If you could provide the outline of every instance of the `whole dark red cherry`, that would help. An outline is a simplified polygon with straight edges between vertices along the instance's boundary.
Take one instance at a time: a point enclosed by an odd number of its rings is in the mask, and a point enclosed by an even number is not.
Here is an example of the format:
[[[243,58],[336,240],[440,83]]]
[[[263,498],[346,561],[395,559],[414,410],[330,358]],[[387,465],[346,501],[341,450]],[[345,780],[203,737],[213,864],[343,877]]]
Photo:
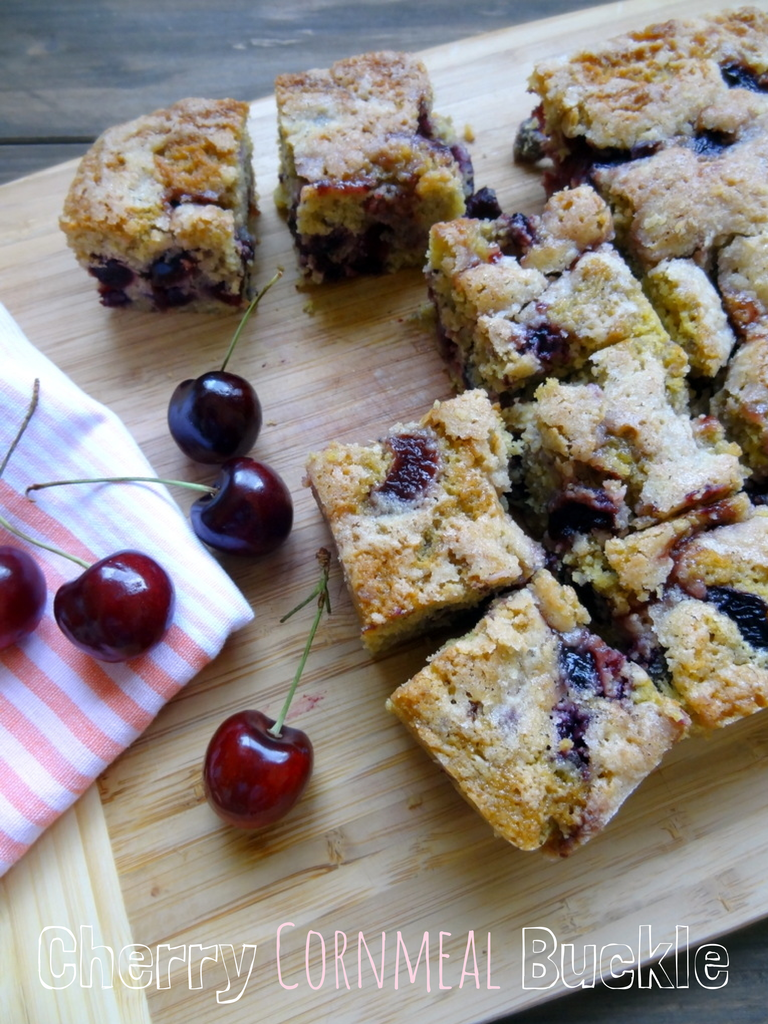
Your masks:
[[[0,651],[15,644],[34,631],[43,617],[47,592],[45,578],[37,561],[24,550],[11,546],[0,546]]]
[[[108,662],[122,662],[132,659],[154,647],[164,636],[172,619],[175,595],[173,585],[165,570],[149,556],[137,551],[128,550],[115,553],[91,565],[77,578],[62,585],[54,597],[54,617],[61,630],[75,646],[97,659]]]
[[[170,399],[168,411],[168,424],[171,435],[184,453],[198,462],[210,464],[222,463],[231,458],[245,455],[253,446],[262,426],[262,410],[255,391],[248,381],[237,375],[227,372],[227,366],[246,323],[264,295],[283,274],[281,268],[249,303],[233,336],[220,369],[183,382],[176,387]]]
[[[285,541],[293,526],[293,503],[289,490],[280,476],[267,465],[242,455],[223,464],[213,485],[214,493],[204,495],[193,503],[190,510],[191,523],[197,536],[212,548],[235,555],[259,556],[272,551]]]
[[[245,710],[232,715],[219,726],[209,743],[204,760],[203,776],[205,795],[211,807],[228,824],[244,829],[258,829],[271,824],[286,815],[300,798],[313,771],[314,755],[312,743],[303,731],[283,725],[278,737],[269,732],[275,722],[258,710]]]
[[[222,463],[230,458],[246,454],[253,447],[262,426],[262,409],[254,388],[242,377],[223,370],[208,372],[196,378],[183,381],[173,390],[168,409],[168,427],[179,448],[191,459],[206,464]]]

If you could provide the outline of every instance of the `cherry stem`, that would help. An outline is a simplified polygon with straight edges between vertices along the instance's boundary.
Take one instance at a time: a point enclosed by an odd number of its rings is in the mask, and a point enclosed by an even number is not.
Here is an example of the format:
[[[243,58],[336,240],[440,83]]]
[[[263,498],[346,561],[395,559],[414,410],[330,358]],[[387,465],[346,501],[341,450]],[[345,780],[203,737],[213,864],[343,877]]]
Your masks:
[[[23,420],[7,452],[0,465],[0,477],[1,477],[9,461],[12,454],[22,437],[34,413],[37,406],[39,397],[40,383],[37,377],[33,384],[33,393]]]
[[[308,597],[280,619],[281,624],[285,622],[294,614],[317,597],[317,608],[301,658],[285,701],[280,713],[274,724],[268,731],[275,737],[279,737],[298,684],[306,664],[315,635],[324,609],[331,612],[328,584],[330,564],[330,554],[327,549],[321,548],[317,553],[317,559],[321,567],[320,579]]]
[[[65,558],[79,565],[86,570],[90,564],[77,556],[45,543],[33,537],[11,524],[4,516],[0,515],[0,525],[13,535],[33,545]],[[11,456],[21,439],[38,405],[40,386],[39,378],[34,380],[32,395],[27,410],[17,433],[0,465],[0,477],[2,476]]]
[[[90,567],[90,563],[70,553],[51,545],[49,545],[29,535],[11,524],[4,516],[0,515],[0,525],[17,537],[30,543],[35,546],[65,558],[79,565],[86,570]]]
[[[283,268],[278,268],[277,272],[253,299],[252,299],[244,313],[231,341],[227,352],[221,367],[222,373],[226,368],[228,363],[237,344],[243,329],[251,314],[259,303],[262,297],[283,274]]]
[[[25,491],[26,497],[32,491],[59,486],[70,485],[104,483],[129,483],[133,482],[162,484],[168,486],[176,486],[213,495],[217,492],[217,488],[211,486],[187,481],[154,477],[143,477],[139,476],[127,477],[113,477],[91,478],[59,480],[42,483],[34,483],[28,486]]]

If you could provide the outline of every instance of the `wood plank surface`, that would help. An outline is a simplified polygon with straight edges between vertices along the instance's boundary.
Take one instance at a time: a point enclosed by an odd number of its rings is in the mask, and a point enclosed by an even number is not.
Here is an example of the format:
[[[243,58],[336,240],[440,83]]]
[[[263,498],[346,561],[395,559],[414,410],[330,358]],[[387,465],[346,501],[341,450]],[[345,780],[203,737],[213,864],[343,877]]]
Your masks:
[[[23,1022],[275,1022],[480,1022],[532,1006],[575,985],[573,974],[546,990],[522,987],[523,928],[548,928],[562,942],[583,945],[627,944],[640,960],[650,955],[639,940],[649,927],[654,947],[685,927],[693,945],[768,915],[766,796],[768,789],[768,721],[760,714],[713,737],[683,743],[631,798],[604,834],[565,862],[552,863],[498,841],[383,707],[389,692],[421,666],[436,642],[421,640],[374,662],[365,655],[337,566],[332,575],[333,614],[322,623],[290,720],[312,735],[317,769],[305,799],[292,815],[263,834],[244,835],[219,824],[203,800],[199,769],[209,736],[227,713],[250,706],[277,712],[307,632],[308,618],[278,619],[309,591],[315,579],[314,551],[329,538],[302,478],[306,454],[334,439],[367,441],[396,421],[420,416],[433,400],[450,395],[449,381],[421,316],[426,296],[420,271],[311,289],[300,284],[286,226],[270,202],[276,181],[275,108],[271,97],[252,104],[256,170],[262,204],[258,265],[262,282],[281,264],[287,273],[263,301],[232,368],[253,380],[265,408],[265,426],[254,453],[282,473],[295,495],[296,525],[287,545],[262,562],[225,562],[256,610],[256,619],[161,713],[151,727],[5,878],[0,889],[0,934],[6,967],[0,985],[0,1019]],[[205,481],[211,474],[184,459],[167,436],[163,416],[176,382],[217,365],[236,322],[236,315],[146,314],[101,308],[91,282],[67,251],[56,222],[75,164],[70,162],[0,188],[0,297],[31,340],[89,392],[121,415],[160,475]],[[461,41],[425,52],[439,111],[472,128],[477,184],[495,186],[505,210],[535,211],[544,197],[537,177],[512,165],[515,126],[532,106],[524,87],[532,62],[657,18],[714,9],[712,4],[632,0]],[[38,978],[38,937],[45,926],[93,929],[93,941],[118,951],[130,942],[150,948],[155,968],[145,989],[128,989],[117,977],[113,989],[45,989]],[[238,987],[232,960],[203,961],[204,949],[218,943],[225,950],[257,945],[252,973],[240,999],[224,1003],[227,972]],[[430,987],[423,962],[413,984],[402,961],[394,973],[399,933],[414,963],[425,932],[429,932]],[[463,972],[472,934],[478,975]],[[171,947],[181,947],[190,961],[170,962]],[[349,945],[339,960],[333,950],[343,935]]]
[[[446,0],[330,0],[312,4],[295,0],[229,0],[225,2],[132,0],[128,3],[100,0],[4,0],[0,7],[0,183],[85,152],[88,142],[107,127],[189,95],[228,96],[247,101],[270,94],[276,74],[326,66],[335,59],[369,49],[419,49],[590,6],[582,0],[498,0],[482,5]],[[73,151],[51,159],[57,148],[66,146]]]

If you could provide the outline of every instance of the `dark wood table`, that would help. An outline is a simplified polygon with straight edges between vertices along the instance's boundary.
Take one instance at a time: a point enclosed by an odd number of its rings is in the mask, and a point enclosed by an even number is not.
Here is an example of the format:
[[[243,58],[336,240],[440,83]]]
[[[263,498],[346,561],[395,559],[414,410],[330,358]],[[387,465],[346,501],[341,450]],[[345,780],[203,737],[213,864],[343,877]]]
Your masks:
[[[418,50],[485,32],[590,6],[580,0],[493,0],[475,5],[462,0],[353,0],[326,0],[322,4],[252,0],[129,0],[0,0],[0,184],[80,155],[104,128],[189,95],[228,95],[248,101],[271,93],[276,73],[326,65],[335,59],[366,50],[388,48]],[[518,1024],[566,1020],[571,1024],[598,1024],[619,1019],[625,1024],[702,1024],[733,1024],[768,1021],[768,921],[762,921],[722,939],[730,958],[728,985],[718,990],[639,988],[615,992],[601,986],[569,995],[512,1018]]]

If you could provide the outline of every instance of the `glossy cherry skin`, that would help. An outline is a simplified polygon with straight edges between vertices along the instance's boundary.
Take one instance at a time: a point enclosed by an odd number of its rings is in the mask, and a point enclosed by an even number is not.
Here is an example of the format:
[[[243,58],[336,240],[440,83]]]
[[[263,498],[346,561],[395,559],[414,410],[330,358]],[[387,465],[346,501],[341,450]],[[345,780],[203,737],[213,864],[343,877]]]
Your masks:
[[[204,760],[203,775],[205,795],[211,807],[228,824],[244,829],[259,829],[277,821],[290,811],[305,790],[313,769],[314,755],[312,743],[303,731],[283,725],[280,736],[274,736],[268,731],[275,723],[260,711],[245,710],[229,717],[219,726],[209,743]]]
[[[181,450],[190,458],[201,463],[216,464],[249,452],[257,439],[262,423],[262,409],[254,388],[244,378],[226,371],[211,371],[196,378],[183,381],[176,388],[171,397],[168,410],[168,425],[171,434]]]
[[[77,578],[61,586],[54,597],[54,616],[60,628],[73,644],[96,659],[108,662],[123,662],[139,656],[154,647],[164,636],[171,622],[175,600],[174,587],[165,570],[150,557],[137,551],[128,550],[115,553],[90,566]]]
[[[24,550],[11,546],[0,546],[0,650],[12,646],[34,631],[42,618],[46,601],[47,590],[44,575],[36,560]]]
[[[215,494],[202,496],[192,504],[189,512],[195,534],[212,548],[235,555],[260,556],[273,550],[285,541],[293,526],[293,505],[290,492],[282,479],[271,467],[247,457],[238,457],[223,464],[213,485],[216,490]]]

